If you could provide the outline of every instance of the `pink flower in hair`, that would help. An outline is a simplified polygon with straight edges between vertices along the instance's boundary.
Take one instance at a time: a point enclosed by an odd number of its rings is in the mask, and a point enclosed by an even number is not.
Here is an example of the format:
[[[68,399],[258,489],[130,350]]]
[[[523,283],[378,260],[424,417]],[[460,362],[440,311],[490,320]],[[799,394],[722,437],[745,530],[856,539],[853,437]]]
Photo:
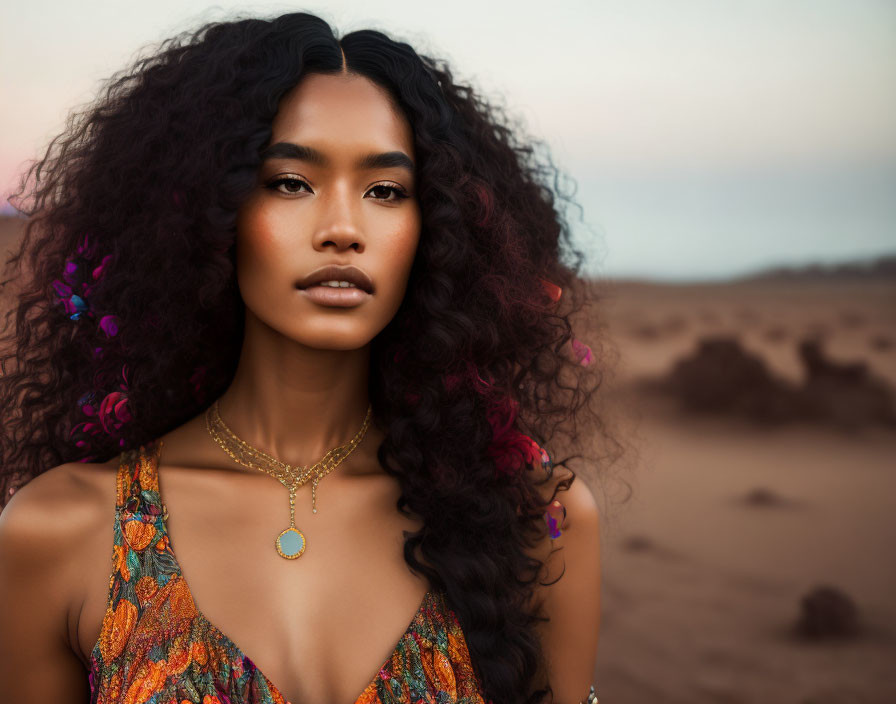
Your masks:
[[[74,445],[80,448],[88,446],[90,442],[89,438],[98,435],[103,432],[101,425],[91,421],[85,421],[75,425],[71,430],[69,434],[70,439],[75,438]]]
[[[127,364],[123,364],[121,372],[123,381],[119,386],[119,390],[107,394],[100,403],[97,415],[102,428],[107,434],[114,435],[120,430],[122,426],[132,420],[132,416],[127,393],[129,386],[127,375],[129,370]]]
[[[92,275],[93,280],[99,280],[102,276],[106,267],[107,267],[112,258],[112,255],[106,255],[102,260],[100,264],[93,270]]]
[[[517,403],[512,399],[506,399],[503,403],[491,409],[487,414],[487,418],[492,428],[492,440],[486,453],[493,459],[498,472],[509,475],[517,474],[530,465],[541,459],[541,447],[530,437],[518,431],[515,426],[515,421],[517,413]]]
[[[116,434],[124,424],[132,420],[132,416],[128,404],[128,399],[127,395],[119,391],[115,391],[108,394],[102,401],[99,408],[98,415],[104,431],[110,434]]]
[[[553,302],[559,301],[562,296],[562,288],[551,282],[543,278],[539,277],[539,280],[548,296]]]
[[[572,341],[572,346],[574,354],[581,365],[586,366],[592,363],[593,359],[593,353],[589,346],[574,338]]]

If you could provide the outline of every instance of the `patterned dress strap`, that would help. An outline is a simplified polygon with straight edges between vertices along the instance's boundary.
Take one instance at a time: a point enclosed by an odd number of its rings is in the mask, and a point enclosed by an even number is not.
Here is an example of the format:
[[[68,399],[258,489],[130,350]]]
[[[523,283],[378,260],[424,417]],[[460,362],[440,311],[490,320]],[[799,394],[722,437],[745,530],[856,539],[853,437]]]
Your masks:
[[[156,441],[122,453],[119,467],[117,483],[117,506],[119,513],[133,514],[140,513],[153,516],[161,514],[164,509],[159,498],[159,483],[155,460],[160,444]]]
[[[120,513],[125,510],[131,495],[131,489],[133,485],[133,477],[136,457],[135,450],[124,450],[119,457],[119,465],[117,473],[116,509]]]

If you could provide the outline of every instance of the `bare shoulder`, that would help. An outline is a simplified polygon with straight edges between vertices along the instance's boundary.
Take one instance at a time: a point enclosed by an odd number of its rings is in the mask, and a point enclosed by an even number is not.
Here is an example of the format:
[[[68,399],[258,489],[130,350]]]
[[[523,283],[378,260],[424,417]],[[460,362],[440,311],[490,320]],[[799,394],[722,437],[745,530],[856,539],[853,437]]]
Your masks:
[[[57,565],[63,554],[62,548],[72,547],[102,517],[111,521],[113,515],[108,506],[114,504],[116,460],[100,464],[66,463],[43,472],[18,489],[0,515],[0,534],[7,549],[23,548],[36,557],[42,557],[44,553],[54,556],[53,562]]]
[[[545,559],[544,574],[537,589],[537,595],[549,620],[538,625],[545,656],[548,675],[557,701],[583,702],[592,684],[597,653],[601,613],[600,598],[601,582],[600,517],[597,499],[587,483],[576,475],[568,489],[559,488],[548,511],[556,521],[552,535],[547,538],[541,556]],[[545,501],[550,498],[556,485],[570,474],[566,472],[559,473],[542,487]]]
[[[569,535],[575,525],[576,535],[596,533],[599,529],[600,518],[598,504],[594,494],[586,482],[580,477],[568,469],[555,467],[551,475],[546,468],[537,468],[536,481],[548,480],[538,487],[544,502],[551,501],[547,511],[556,521],[556,525],[559,535],[552,541],[555,547],[565,545],[570,539],[563,539],[563,535]],[[565,484],[568,477],[573,477],[567,488]]]
[[[567,490],[561,489],[557,494],[555,500],[560,502],[565,510],[564,526],[568,529],[575,529],[577,533],[592,530],[598,530],[599,522],[599,511],[596,499],[588,484],[577,475]]]
[[[0,692],[18,694],[13,699],[18,702],[45,701],[51,697],[68,701],[82,701],[71,695],[86,683],[83,665],[77,654],[77,619],[84,592],[84,571],[81,566],[89,536],[96,535],[101,526],[108,528],[115,512],[109,510],[110,495],[114,495],[113,463],[102,464],[67,463],[45,471],[18,489],[0,514],[0,633],[16,633],[16,639],[0,639]]]

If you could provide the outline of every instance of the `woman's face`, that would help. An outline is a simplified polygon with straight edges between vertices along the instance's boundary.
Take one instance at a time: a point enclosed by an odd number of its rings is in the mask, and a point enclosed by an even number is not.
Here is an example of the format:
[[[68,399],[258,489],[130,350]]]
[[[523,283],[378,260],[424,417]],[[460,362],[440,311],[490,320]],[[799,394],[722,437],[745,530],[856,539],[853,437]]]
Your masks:
[[[421,218],[415,191],[413,137],[411,128],[384,91],[368,79],[359,76],[310,74],[283,97],[272,125],[272,136],[259,170],[257,184],[237,215],[237,280],[247,311],[275,330],[306,346],[323,349],[354,350],[370,342],[393,318],[402,301],[419,239]],[[358,268],[369,292],[359,288],[304,286],[302,281],[326,265]],[[350,274],[336,272],[324,280],[345,280]]]

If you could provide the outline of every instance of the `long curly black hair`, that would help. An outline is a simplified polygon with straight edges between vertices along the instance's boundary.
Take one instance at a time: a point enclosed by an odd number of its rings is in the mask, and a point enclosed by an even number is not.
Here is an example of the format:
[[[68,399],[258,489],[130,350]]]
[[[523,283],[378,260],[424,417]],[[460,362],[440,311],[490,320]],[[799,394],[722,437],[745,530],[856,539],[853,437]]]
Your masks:
[[[597,432],[605,426],[591,402],[602,380],[601,364],[584,365],[594,352],[573,334],[571,316],[586,304],[580,269],[585,256],[571,244],[565,205],[575,204],[559,185],[562,175],[539,145],[470,87],[455,82],[447,65],[375,30],[352,31],[339,39],[324,19],[302,12],[267,19],[243,18],[211,23],[168,39],[106,82],[95,102],[72,113],[64,130],[26,172],[12,202],[29,217],[20,248],[10,260],[20,282],[18,304],[5,318],[0,377],[0,506],[20,484],[63,462],[100,462],[156,438],[201,412],[228,387],[237,366],[245,311],[236,285],[234,250],[236,212],[253,185],[280,98],[306,74],[341,72],[344,53],[347,69],[384,87],[403,111],[414,133],[422,232],[405,299],[395,317],[371,344],[370,395],[376,425],[385,433],[377,459],[403,488],[397,509],[423,518],[424,528],[405,535],[404,556],[409,566],[446,592],[460,619],[479,678],[493,704],[543,701],[552,692],[542,673],[543,655],[534,626],[544,615],[528,606],[543,564],[526,552],[548,534],[543,515],[550,500],[577,476],[555,454],[561,437]],[[569,475],[546,485],[557,466],[566,466]]]

